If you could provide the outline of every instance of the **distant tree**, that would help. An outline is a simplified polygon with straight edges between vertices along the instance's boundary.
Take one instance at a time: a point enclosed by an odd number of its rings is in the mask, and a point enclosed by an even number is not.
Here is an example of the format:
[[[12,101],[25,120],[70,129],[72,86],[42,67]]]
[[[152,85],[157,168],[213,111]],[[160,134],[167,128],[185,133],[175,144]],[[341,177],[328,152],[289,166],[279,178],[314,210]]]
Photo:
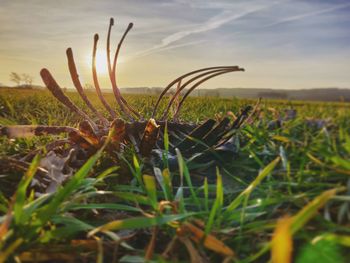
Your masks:
[[[19,74],[15,72],[11,72],[10,75],[10,79],[13,83],[14,81],[18,87],[19,86],[21,81],[21,77],[20,74]]]
[[[85,83],[84,88],[84,89],[89,90],[93,89],[95,87],[93,85],[89,83]]]
[[[22,75],[21,73],[21,79],[24,83],[26,86],[31,87],[33,82],[33,77],[27,74],[23,73]]]
[[[25,73],[20,74],[15,72],[11,72],[10,75],[10,80],[15,83],[18,87],[22,81],[24,85],[28,87],[31,87],[33,82],[33,77]]]

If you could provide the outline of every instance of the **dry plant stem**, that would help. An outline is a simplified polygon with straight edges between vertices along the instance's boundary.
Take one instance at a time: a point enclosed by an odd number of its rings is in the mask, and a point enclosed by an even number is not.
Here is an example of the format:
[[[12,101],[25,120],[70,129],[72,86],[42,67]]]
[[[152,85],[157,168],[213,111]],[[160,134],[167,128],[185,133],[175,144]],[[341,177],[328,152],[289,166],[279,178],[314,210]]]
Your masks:
[[[117,262],[117,256],[119,248],[119,243],[116,242],[114,248],[113,246],[112,261],[110,262],[115,263]]]
[[[195,247],[191,241],[188,237],[179,237],[179,239],[185,246],[187,250],[191,260],[190,262],[193,263],[204,262],[202,263],[207,262],[203,257],[202,258],[199,252]]]
[[[117,118],[116,117],[116,113],[111,107],[105,99],[102,94],[101,89],[99,84],[98,79],[96,68],[96,57],[97,45],[99,37],[98,34],[95,34],[94,39],[93,51],[92,58],[92,70],[93,80],[96,92],[100,100],[103,105],[107,110],[113,119]]]
[[[181,100],[178,106],[174,115],[174,118],[177,118],[180,110],[182,106],[182,105],[185,100],[193,90],[204,82],[210,79],[219,75],[225,74],[231,72],[240,71],[244,71],[244,69],[238,68],[238,67],[236,68],[227,70],[223,70],[221,71],[210,75],[205,78],[202,79],[191,87],[186,93]]]
[[[71,48],[67,48],[66,52],[68,63],[68,65],[72,81],[74,85],[80,96],[93,113],[95,113],[97,116],[105,126],[107,125],[108,127],[108,120],[105,119],[101,113],[96,110],[96,109],[91,103],[87,97],[80,82],[79,77],[74,59],[73,53]]]
[[[159,228],[156,226],[157,227],[153,227],[152,231],[152,235],[150,240],[147,246],[145,257],[145,260],[151,260],[153,256],[155,247],[156,239]]]
[[[185,78],[191,75],[201,72],[209,70],[220,69],[228,67],[226,66],[214,66],[216,67],[211,67],[199,69],[185,74],[177,78],[167,85],[162,92],[158,98],[156,103],[152,114],[152,118],[154,118],[156,114],[157,110],[158,107],[161,100],[169,89],[176,83]]]
[[[176,93],[173,96],[169,102],[167,107],[161,118],[163,120],[166,118],[169,112],[171,106],[176,98],[178,98],[179,95],[181,91],[191,83],[196,80],[207,75],[218,72],[229,70],[240,69],[236,66],[228,66],[226,67],[222,67],[221,69],[217,69],[206,72],[198,75],[192,78],[187,81],[177,89]],[[181,81],[180,79],[179,84]],[[178,103],[177,107],[179,105]]]
[[[170,254],[174,251],[176,246],[178,242],[178,237],[175,235],[170,241],[167,246],[166,248],[161,255],[162,255],[163,258],[168,259],[170,258]]]
[[[13,157],[1,157],[0,160],[0,168],[3,168],[0,170],[5,170],[5,168],[13,170],[21,171],[25,172],[29,169],[30,163],[12,158]],[[46,177],[48,175],[48,171],[45,169],[39,166],[36,172],[36,173],[42,177]]]
[[[84,112],[77,107],[63,92],[49,71],[45,68],[40,71],[40,74],[45,84],[50,91],[56,99],[57,99],[71,110],[78,114],[79,115],[84,119],[88,120],[94,129],[94,130],[98,130],[96,123]]]

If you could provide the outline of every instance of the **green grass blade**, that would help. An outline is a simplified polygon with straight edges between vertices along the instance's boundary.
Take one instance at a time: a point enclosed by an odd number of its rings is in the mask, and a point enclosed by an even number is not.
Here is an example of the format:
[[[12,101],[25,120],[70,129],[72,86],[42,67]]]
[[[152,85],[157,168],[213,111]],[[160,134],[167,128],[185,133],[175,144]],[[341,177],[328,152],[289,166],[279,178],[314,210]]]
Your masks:
[[[134,176],[135,176],[137,181],[141,187],[143,187],[142,174],[141,167],[136,156],[137,155],[133,155],[133,162],[135,170],[134,171]]]
[[[140,204],[152,206],[152,204],[148,197],[148,196],[143,195],[130,192],[114,192],[113,194],[118,197],[124,200],[135,202],[135,203]]]
[[[20,182],[17,188],[16,194],[15,195],[14,212],[14,216],[16,224],[25,223],[28,219],[30,215],[31,214],[23,214],[23,210],[25,203],[27,189],[29,185],[39,166],[40,159],[39,155],[36,155],[33,160],[28,170]]]
[[[97,228],[93,230],[89,233],[89,237],[99,232],[109,231],[112,230],[133,229],[150,228],[148,227],[159,226],[168,223],[186,218],[194,215],[194,213],[187,213],[185,214],[167,215],[163,216],[151,217],[138,217],[130,218],[122,220],[116,220],[108,223]]]
[[[292,221],[290,225],[291,233],[294,234],[302,228],[307,222],[314,217],[319,209],[325,205],[327,201],[333,197],[337,192],[343,191],[347,188],[343,187],[338,187],[340,188],[331,189],[324,192],[318,196],[306,205],[295,215],[291,219]],[[247,262],[255,262],[257,258],[258,258],[267,252],[271,247],[271,241],[265,245],[260,251],[251,257],[247,259]]]
[[[120,169],[119,168],[118,166],[114,166],[107,168],[107,169],[97,176],[98,181],[99,180],[102,180],[111,175],[116,171]]]
[[[205,210],[208,211],[209,211],[209,190],[207,177],[205,177],[204,182],[203,188],[204,194],[204,202]]]
[[[200,208],[200,203],[195,190],[193,186],[188,168],[182,156],[181,152],[177,149],[176,150],[179,164],[180,174],[182,173],[190,190],[191,195],[193,199],[193,200],[198,208],[199,210]]]
[[[156,181],[154,176],[147,175],[143,175],[143,180],[147,194],[149,198],[151,204],[153,208],[154,209],[156,210],[158,206],[157,197]]]
[[[106,203],[90,203],[86,204],[75,204],[69,205],[65,207],[65,211],[85,210],[100,209],[112,210],[125,211],[136,212],[140,212],[142,211],[138,208],[131,206],[122,204]]]
[[[178,149],[175,149],[177,156],[178,160],[179,172],[180,180],[180,184],[175,195],[175,200],[179,202],[179,209],[181,213],[185,212],[185,206],[184,201],[183,190],[184,164],[183,159],[181,153]]]
[[[167,200],[172,201],[173,201],[174,197],[173,195],[172,188],[171,177],[170,172],[168,168],[167,168],[162,171],[163,180],[165,189],[166,197],[167,195]]]
[[[350,247],[350,235],[342,235],[330,233],[326,233],[316,237],[312,240],[312,244],[314,244],[322,240],[325,240],[333,242],[339,244],[343,246]]]
[[[39,218],[43,223],[47,221],[53,214],[55,214],[58,208],[63,202],[69,198],[73,191],[79,187],[83,180],[89,173],[96,162],[101,155],[104,148],[103,146],[101,149],[84,164],[66,184],[63,188],[59,189],[57,193],[53,197],[50,203],[40,211]]]
[[[217,167],[217,183],[216,194],[216,198],[208,218],[205,228],[205,233],[206,235],[209,234],[213,226],[215,217],[219,215],[217,214],[221,211],[223,204],[223,190],[222,177],[220,173],[219,174],[219,170]]]
[[[292,233],[294,233],[301,229],[317,212],[320,208],[324,206],[328,200],[334,196],[337,192],[345,190],[345,187],[342,187],[333,189],[324,192],[320,195],[316,197],[316,198],[305,206],[292,218],[291,229]]]
[[[81,234],[82,232],[86,232],[85,233],[94,229],[94,226],[87,223],[77,218],[72,216],[60,215],[56,215],[52,217],[52,222],[58,226],[50,232],[49,235],[55,239],[65,239],[74,237],[74,235]]]
[[[167,154],[169,151],[169,140],[168,127],[167,122],[166,122],[164,130],[164,148]]]
[[[154,175],[162,189],[163,192],[166,200],[171,201],[173,200],[172,189],[169,170],[166,167],[162,172],[159,168],[155,167],[154,168]]]
[[[226,209],[226,214],[230,213],[240,205],[246,196],[249,196],[251,192],[255,189],[255,187],[259,185],[264,178],[271,173],[276,166],[280,160],[280,157],[277,157],[263,169],[252,183],[242,192],[230,203]]]
[[[169,151],[169,141],[168,126],[166,121],[165,125],[163,138],[164,142],[164,151],[162,152],[162,156],[163,164],[165,168],[169,168],[169,159],[168,155]]]

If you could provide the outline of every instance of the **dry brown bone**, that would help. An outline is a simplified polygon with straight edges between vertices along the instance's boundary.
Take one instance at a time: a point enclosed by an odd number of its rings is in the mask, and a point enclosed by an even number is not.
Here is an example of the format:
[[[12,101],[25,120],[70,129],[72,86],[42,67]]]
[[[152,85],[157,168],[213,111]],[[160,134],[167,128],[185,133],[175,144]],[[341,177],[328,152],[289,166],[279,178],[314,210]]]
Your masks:
[[[107,150],[117,153],[121,152],[124,145],[132,144],[141,157],[149,157],[162,151],[164,129],[167,124],[170,141],[169,154],[174,153],[177,147],[186,158],[199,157],[199,161],[214,152],[234,152],[233,132],[239,128],[247,117],[251,107],[249,106],[242,110],[233,123],[226,117],[218,121],[210,119],[201,124],[178,122],[179,113],[185,100],[196,87],[208,80],[219,75],[245,70],[237,66],[219,66],[203,68],[189,72],[177,78],[164,88],[155,105],[151,118],[147,120],[128,103],[121,93],[117,83],[117,67],[118,57],[123,41],[134,24],[130,23],[119,42],[112,62],[110,54],[110,43],[111,29],[115,21],[111,18],[108,30],[106,47],[109,76],[114,95],[121,112],[126,117],[118,116],[116,111],[106,101],[101,91],[96,70],[96,53],[99,36],[95,33],[92,56],[92,76],[97,95],[109,114],[109,118],[104,117],[102,113],[98,111],[88,99],[80,82],[78,73],[75,63],[72,49],[68,48],[66,52],[70,74],[74,85],[83,101],[95,116],[91,117],[70,100],[64,93],[47,68],[41,70],[40,74],[44,83],[54,97],[82,118],[78,128],[62,126],[33,126],[17,125],[5,127],[0,127],[0,135],[12,138],[68,133],[68,139],[55,141],[46,146],[48,153],[42,162],[46,167],[50,166],[50,161],[59,162],[62,174],[64,170],[71,174],[73,170],[77,168],[101,147],[105,141],[107,135],[112,131],[113,137]],[[162,100],[174,85],[177,89],[170,99],[163,113],[158,117],[158,108]],[[31,160],[34,154],[32,153],[16,161],[23,162],[22,166],[17,163],[18,167],[27,167],[25,164]],[[169,111],[175,106],[173,118],[169,119]],[[57,161],[58,156],[62,157],[62,162]],[[56,170],[47,175],[57,174]]]

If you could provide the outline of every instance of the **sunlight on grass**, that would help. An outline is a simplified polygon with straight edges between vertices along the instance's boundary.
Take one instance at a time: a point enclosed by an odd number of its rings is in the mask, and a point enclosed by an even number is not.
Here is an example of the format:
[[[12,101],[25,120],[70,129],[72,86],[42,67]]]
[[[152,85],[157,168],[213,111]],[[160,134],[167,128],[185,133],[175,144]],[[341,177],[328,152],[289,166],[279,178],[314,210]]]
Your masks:
[[[216,166],[210,167],[205,155],[200,163],[188,158],[185,152],[192,149],[172,150],[172,144],[177,136],[166,128],[156,161],[142,158],[133,146],[125,143],[123,154],[114,154],[100,149],[61,186],[54,193],[40,193],[31,185],[36,178],[35,172],[40,162],[40,156],[35,157],[26,173],[3,170],[0,175],[0,262],[47,260],[57,260],[60,256],[72,261],[83,259],[89,262],[106,262],[148,259],[152,262],[188,262],[192,260],[215,262],[299,262],[344,262],[349,256],[350,238],[349,234],[350,194],[349,166],[350,152],[350,105],[343,103],[311,103],[276,100],[262,102],[258,115],[241,129],[231,134],[232,148],[224,148],[209,157],[216,160]],[[0,89],[0,125],[19,124],[68,125],[76,127],[80,119],[59,104],[45,91],[11,91],[12,96]],[[182,121],[200,122],[217,114],[216,118],[225,117],[227,111],[236,112],[245,105],[255,103],[250,100],[203,98],[189,98],[183,110]],[[10,140],[0,136],[0,153],[2,157],[26,154],[34,149],[42,148],[49,142],[60,137],[45,136]],[[126,95],[129,102],[149,117],[156,97]],[[286,109],[294,109],[298,112],[296,118],[284,121],[281,127],[271,128],[271,123],[284,116]],[[201,155],[214,150],[197,138],[192,142],[202,147]],[[98,108],[102,109],[95,94],[87,94]],[[330,119],[330,124],[318,127],[318,119]],[[76,103],[81,103],[77,94],[67,91]],[[115,107],[112,94],[107,94],[107,100]]]

